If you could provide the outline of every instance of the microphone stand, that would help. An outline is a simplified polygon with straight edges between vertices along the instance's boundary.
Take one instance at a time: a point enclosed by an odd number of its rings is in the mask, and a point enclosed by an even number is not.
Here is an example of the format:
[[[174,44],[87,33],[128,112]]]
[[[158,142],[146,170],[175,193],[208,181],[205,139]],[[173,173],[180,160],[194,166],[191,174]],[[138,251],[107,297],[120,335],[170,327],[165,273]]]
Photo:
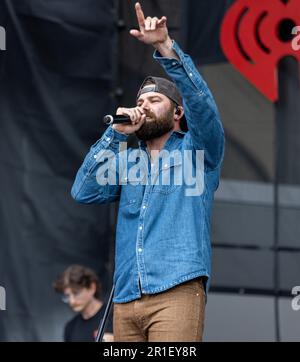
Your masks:
[[[104,333],[108,318],[109,315],[111,310],[113,297],[115,288],[115,285],[113,285],[105,311],[104,315],[100,323],[98,330],[97,336],[95,340],[95,342],[102,342]]]

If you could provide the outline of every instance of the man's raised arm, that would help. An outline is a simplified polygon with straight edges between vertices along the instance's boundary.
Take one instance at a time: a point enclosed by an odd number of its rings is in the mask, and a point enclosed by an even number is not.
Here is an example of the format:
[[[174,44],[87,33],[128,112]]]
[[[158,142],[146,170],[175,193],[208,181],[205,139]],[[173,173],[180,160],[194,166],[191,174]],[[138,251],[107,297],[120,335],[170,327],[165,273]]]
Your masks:
[[[156,50],[154,57],[162,66],[176,84],[182,95],[185,115],[188,125],[191,142],[195,149],[203,149],[205,152],[205,160],[209,168],[213,169],[219,166],[223,158],[224,146],[224,133],[215,101],[206,83],[200,75],[191,58],[182,51],[176,42],[169,37],[166,16],[159,19],[155,17],[145,17],[140,4],[136,3],[136,13],[139,26],[139,30],[131,30],[130,34],[142,42],[153,46]]]

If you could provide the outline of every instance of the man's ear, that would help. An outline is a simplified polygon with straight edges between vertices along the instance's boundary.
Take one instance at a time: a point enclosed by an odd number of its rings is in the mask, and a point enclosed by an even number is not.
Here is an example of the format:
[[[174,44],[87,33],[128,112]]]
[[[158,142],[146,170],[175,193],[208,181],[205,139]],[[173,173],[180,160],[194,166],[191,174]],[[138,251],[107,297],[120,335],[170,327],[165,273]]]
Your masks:
[[[182,106],[178,106],[175,112],[175,120],[179,120],[183,117],[184,113],[183,107]]]
[[[94,293],[96,292],[97,287],[95,282],[92,282],[89,287],[88,289]]]

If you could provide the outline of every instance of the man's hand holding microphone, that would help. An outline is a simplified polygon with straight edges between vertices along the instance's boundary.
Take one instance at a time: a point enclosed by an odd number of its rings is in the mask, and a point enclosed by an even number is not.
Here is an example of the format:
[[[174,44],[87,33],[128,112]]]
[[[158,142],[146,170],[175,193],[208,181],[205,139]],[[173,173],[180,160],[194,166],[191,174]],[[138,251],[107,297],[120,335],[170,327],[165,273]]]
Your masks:
[[[123,122],[119,124],[114,123],[112,126],[113,129],[118,132],[124,134],[129,135],[133,134],[139,130],[142,126],[144,123],[146,119],[146,115],[144,111],[141,107],[137,107],[133,108],[118,108],[116,115],[119,116],[125,116],[129,117],[130,120],[126,122]]]

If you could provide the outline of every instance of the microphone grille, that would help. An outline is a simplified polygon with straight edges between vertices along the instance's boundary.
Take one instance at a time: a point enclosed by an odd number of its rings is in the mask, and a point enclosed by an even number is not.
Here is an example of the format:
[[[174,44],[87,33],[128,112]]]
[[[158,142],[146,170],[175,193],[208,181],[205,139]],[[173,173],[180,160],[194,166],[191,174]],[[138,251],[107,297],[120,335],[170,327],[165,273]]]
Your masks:
[[[105,117],[104,115],[103,122],[107,125],[111,125],[113,122],[113,117],[110,115],[106,115]]]

